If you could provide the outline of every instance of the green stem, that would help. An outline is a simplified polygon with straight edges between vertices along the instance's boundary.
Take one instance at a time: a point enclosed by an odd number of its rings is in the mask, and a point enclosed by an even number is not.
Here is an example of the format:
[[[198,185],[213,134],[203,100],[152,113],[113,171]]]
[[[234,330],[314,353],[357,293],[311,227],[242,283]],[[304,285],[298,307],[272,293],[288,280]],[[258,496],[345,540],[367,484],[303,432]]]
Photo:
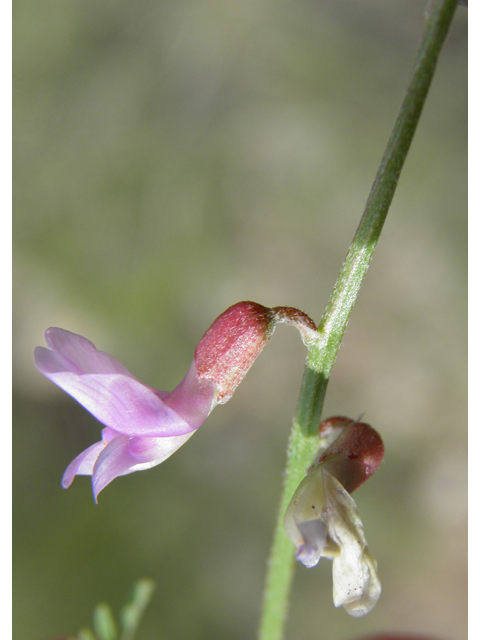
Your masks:
[[[289,443],[285,481],[269,564],[259,636],[259,640],[282,640],[294,567],[294,546],[286,536],[283,525],[283,517],[291,497],[311,462],[317,447],[317,432],[329,377],[351,312],[372,257],[394,194],[397,183],[423,108],[439,54],[455,12],[457,0],[433,0],[428,7],[424,30],[410,82],[376,176],[361,220],[320,325],[318,344],[310,348]]]

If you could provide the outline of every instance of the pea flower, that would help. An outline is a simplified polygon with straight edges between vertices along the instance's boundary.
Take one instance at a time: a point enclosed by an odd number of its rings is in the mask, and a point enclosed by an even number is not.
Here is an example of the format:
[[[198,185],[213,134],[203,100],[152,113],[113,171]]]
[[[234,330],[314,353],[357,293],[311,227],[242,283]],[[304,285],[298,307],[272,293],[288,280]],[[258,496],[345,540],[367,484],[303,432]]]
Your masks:
[[[240,302],[228,309],[215,320],[196,348],[194,358],[184,378],[172,392],[159,391],[141,382],[110,354],[99,350],[87,339],[79,335],[60,328],[47,329],[45,336],[48,348],[40,347],[35,348],[35,362],[39,371],[78,401],[103,424],[102,439],[78,455],[68,466],[63,476],[62,485],[65,489],[70,486],[76,475],[91,475],[94,498],[116,477],[152,467],[164,461],[189,439],[204,422],[214,407],[228,400],[270,338],[277,323],[284,322],[298,327],[304,342],[315,339],[316,327],[309,317],[297,310],[287,307],[268,308],[253,302]]]
[[[337,415],[320,423],[320,433],[323,446],[295,492],[287,509],[284,522],[287,535],[296,546],[296,558],[308,568],[315,566],[322,556],[333,560],[333,600],[336,607],[342,606],[351,616],[360,617],[371,611],[380,597],[381,587],[377,572],[377,563],[369,553],[362,523],[355,503],[350,494],[376,471],[383,458],[384,448],[380,436],[370,425]]]

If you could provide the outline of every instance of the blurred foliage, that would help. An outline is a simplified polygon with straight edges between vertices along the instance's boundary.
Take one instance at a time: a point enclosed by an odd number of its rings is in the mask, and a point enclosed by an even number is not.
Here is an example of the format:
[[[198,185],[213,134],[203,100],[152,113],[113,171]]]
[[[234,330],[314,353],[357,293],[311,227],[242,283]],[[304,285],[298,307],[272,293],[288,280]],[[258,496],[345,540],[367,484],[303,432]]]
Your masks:
[[[162,466],[114,481],[94,505],[88,479],[78,478],[67,492],[59,487],[64,467],[99,436],[99,424],[33,369],[32,352],[49,325],[80,332],[124,363],[133,373],[156,388],[171,389],[183,378],[198,340],[217,315],[238,300],[297,306],[319,321],[359,218],[405,88],[422,25],[424,4],[413,0],[320,0],[204,0],[17,0],[14,4],[14,640],[38,640],[78,630],[102,597],[116,609],[138,575],[150,575],[159,586],[142,623],[141,639],[240,640],[254,636],[258,622],[266,563],[278,502],[288,434],[306,354],[293,330],[282,327],[228,404],[215,410],[199,433]],[[332,607],[330,563],[297,570],[287,632],[288,640],[342,640],[390,628],[459,640],[466,636],[466,61],[467,10],[460,8],[441,56],[438,71],[380,243],[344,339],[328,391],[325,414],[363,415],[384,437],[387,459],[370,484],[355,495],[370,547],[379,564],[384,592],[374,612],[359,621]]]
[[[154,583],[148,579],[144,579],[137,581],[134,587],[131,601],[124,607],[120,614],[121,631],[119,636],[114,616],[111,609],[107,603],[101,603],[96,606],[93,616],[93,626],[95,634],[88,628],[81,629],[77,636],[63,639],[66,640],[133,640],[144,611],[150,600],[155,587]]]

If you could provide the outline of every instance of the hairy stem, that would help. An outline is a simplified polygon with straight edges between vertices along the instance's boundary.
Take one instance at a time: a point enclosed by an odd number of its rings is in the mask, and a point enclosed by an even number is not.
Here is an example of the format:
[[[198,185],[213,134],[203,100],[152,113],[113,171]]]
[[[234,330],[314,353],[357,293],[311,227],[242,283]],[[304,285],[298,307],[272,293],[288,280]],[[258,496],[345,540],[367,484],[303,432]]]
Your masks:
[[[283,518],[291,497],[312,460],[318,445],[317,432],[329,377],[351,312],[377,243],[430,86],[439,54],[455,12],[457,0],[432,0],[427,10],[424,30],[409,84],[390,138],[387,144],[360,222],[319,327],[319,342],[310,348],[300,390],[300,394],[289,443],[285,480],[269,563],[259,635],[259,640],[282,640],[294,566],[294,546],[286,536],[283,525]]]

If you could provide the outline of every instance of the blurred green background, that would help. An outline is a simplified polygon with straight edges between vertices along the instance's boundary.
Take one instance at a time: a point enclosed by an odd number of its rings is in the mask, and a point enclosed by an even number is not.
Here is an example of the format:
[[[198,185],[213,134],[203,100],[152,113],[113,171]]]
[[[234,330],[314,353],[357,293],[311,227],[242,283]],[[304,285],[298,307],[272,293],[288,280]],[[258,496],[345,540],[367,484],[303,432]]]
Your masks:
[[[185,374],[199,339],[217,315],[238,300],[300,307],[318,322],[354,233],[406,85],[422,27],[425,2],[414,0],[175,0],[15,0],[14,19],[14,640],[43,640],[90,625],[94,605],[105,599],[118,611],[138,577],[151,576],[158,586],[137,638],[144,640],[243,640],[255,636],[290,427],[306,354],[295,331],[283,325],[228,404],[217,408],[199,432],[169,460],[151,470],[118,479],[93,503],[89,478],[79,477],[67,492],[59,486],[65,466],[99,436],[100,424],[34,369],[32,351],[52,324],[83,334],[125,364],[138,378],[159,389],[171,390]],[[352,317],[329,386],[324,414],[363,415],[384,437],[387,458],[375,477],[355,494],[372,554],[378,561],[384,592],[374,612],[358,621],[332,606],[331,564],[324,560],[314,569],[297,568],[287,630],[287,640],[345,640],[385,629],[421,632],[449,640],[466,638],[466,229],[467,10],[460,8],[441,56],[439,67],[383,234]]]

